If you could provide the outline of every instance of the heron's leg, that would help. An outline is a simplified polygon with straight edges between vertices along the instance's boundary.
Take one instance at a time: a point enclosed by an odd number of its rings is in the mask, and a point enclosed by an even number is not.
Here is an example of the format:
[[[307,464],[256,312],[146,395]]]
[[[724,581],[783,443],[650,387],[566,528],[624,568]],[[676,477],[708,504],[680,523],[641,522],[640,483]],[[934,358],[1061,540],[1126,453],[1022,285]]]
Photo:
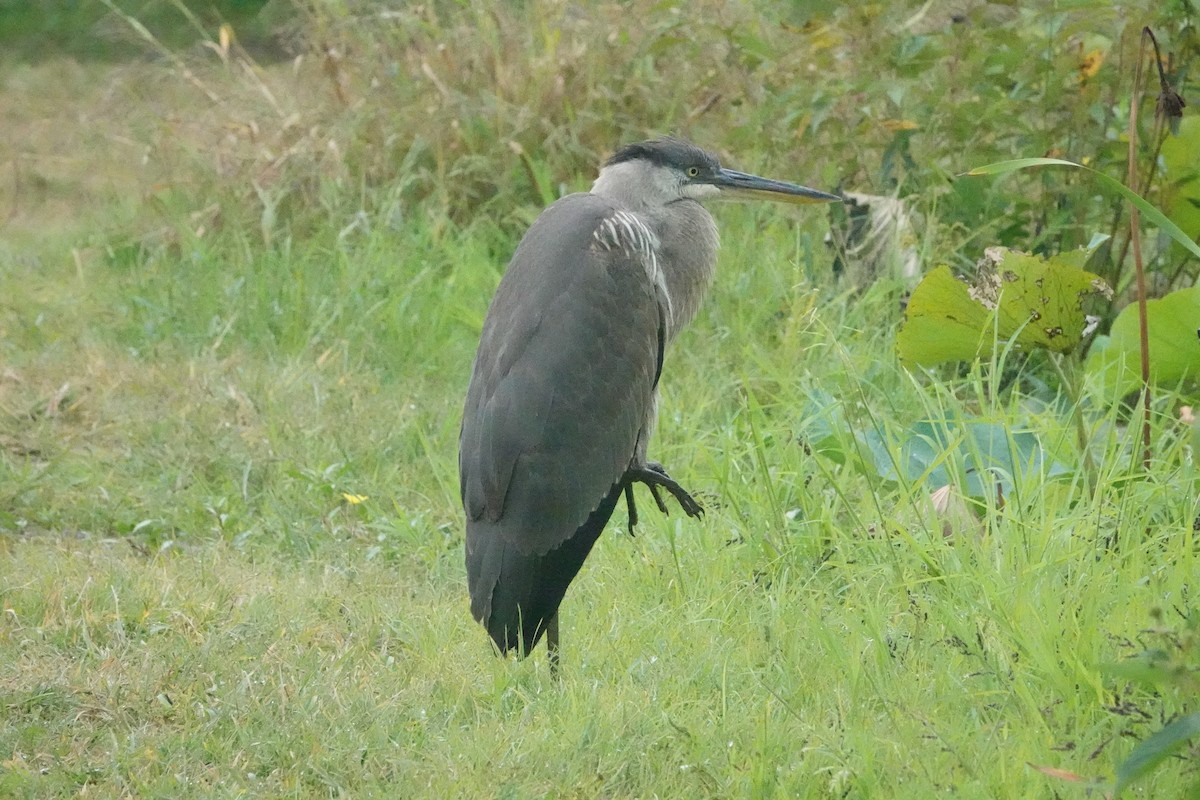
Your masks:
[[[559,677],[559,622],[558,611],[556,611],[552,617],[548,620],[546,630],[546,641],[548,662],[551,676],[556,679]]]
[[[634,530],[639,520],[633,492],[633,486],[632,482],[626,482],[623,490],[625,499],[627,504],[629,524],[629,532],[631,536],[634,535]]]
[[[658,487],[664,488],[673,495],[688,516],[697,517],[703,515],[703,509],[700,505],[686,490],[670,477],[662,465],[654,462],[649,462],[641,466],[631,466],[626,474],[626,479],[631,482],[635,481],[643,483],[649,487],[662,513],[669,513],[665,504],[657,491]]]

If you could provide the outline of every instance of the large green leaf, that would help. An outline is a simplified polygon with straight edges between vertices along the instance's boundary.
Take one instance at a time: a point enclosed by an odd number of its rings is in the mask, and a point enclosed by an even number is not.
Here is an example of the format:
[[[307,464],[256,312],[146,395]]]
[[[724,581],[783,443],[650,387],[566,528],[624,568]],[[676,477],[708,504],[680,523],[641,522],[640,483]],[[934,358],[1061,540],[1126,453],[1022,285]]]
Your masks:
[[[991,247],[980,262],[975,282],[969,285],[942,266],[927,274],[912,294],[897,341],[898,354],[904,363],[928,366],[952,360],[970,360],[989,351],[993,344],[1003,346],[1011,341],[1019,349],[1045,348],[1056,352],[1070,352],[1081,342],[1087,323],[1082,302],[1095,293],[1111,297],[1111,291],[1099,277],[1082,269],[1088,253],[1084,249],[1047,258]]]
[[[956,483],[964,494],[975,497],[995,496],[997,489],[1009,496],[1022,475],[1033,473],[1049,478],[1067,474],[1069,469],[1056,461],[1047,462],[1044,450],[1034,432],[1014,431],[1005,425],[973,419],[959,421],[922,421],[913,426],[910,437],[902,444],[902,465],[909,480],[925,479],[932,488]]]
[[[1180,121],[1178,134],[1167,137],[1163,143],[1161,153],[1165,183],[1162,196],[1165,211],[1170,219],[1177,224],[1184,234],[1194,240],[1200,237],[1200,116],[1189,116]]]
[[[1200,377],[1200,286],[1169,293],[1164,298],[1147,300],[1147,317],[1151,379],[1154,383],[1172,385],[1183,379]],[[1131,304],[1123,309],[1114,322],[1108,337],[1101,337],[1089,354],[1086,368],[1088,374],[1099,380],[1106,390],[1124,394],[1134,391],[1140,386],[1140,346],[1137,304]]]
[[[905,431],[883,432],[871,426],[852,425],[843,417],[840,400],[825,392],[818,390],[811,393],[801,428],[805,442],[815,452],[838,463],[847,463],[864,474],[893,483],[908,484],[924,483],[930,490],[956,483],[963,494],[974,497],[994,497],[998,489],[1007,497],[1023,476],[1033,474],[1043,478],[1052,478],[1071,474],[1070,468],[1048,457],[1036,434],[1028,431],[1013,431],[1010,426],[971,418],[921,420]]]
[[[953,275],[948,266],[942,265],[925,275],[911,296],[897,340],[897,349],[901,360],[906,363],[928,365],[957,360],[972,360],[979,353],[983,330],[987,327],[988,312],[970,297],[968,284]]]

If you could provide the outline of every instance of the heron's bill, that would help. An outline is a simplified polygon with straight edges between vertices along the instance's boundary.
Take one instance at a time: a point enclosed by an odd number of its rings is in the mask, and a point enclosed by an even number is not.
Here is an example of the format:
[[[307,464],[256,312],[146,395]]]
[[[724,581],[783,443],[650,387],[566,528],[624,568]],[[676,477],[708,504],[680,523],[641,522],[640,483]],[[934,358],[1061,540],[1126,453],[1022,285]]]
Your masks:
[[[723,168],[714,184],[721,190],[720,197],[731,199],[764,200],[796,204],[807,204],[837,202],[844,202],[842,197],[800,185],[766,178]]]

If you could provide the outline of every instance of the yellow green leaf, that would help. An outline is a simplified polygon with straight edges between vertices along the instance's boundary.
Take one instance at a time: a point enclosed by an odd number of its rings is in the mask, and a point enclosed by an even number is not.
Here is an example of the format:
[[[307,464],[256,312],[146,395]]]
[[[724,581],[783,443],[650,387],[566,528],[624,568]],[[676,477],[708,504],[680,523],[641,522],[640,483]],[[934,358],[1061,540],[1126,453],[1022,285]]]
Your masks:
[[[970,360],[990,352],[991,346],[1011,344],[1021,350],[1040,348],[1066,353],[1078,346],[1088,325],[1083,303],[1090,296],[1100,294],[1111,297],[1111,290],[1099,277],[1082,269],[1088,252],[1080,250],[1047,258],[994,247],[980,260],[974,283],[955,277],[945,265],[927,274],[912,294],[897,344],[900,357],[904,363],[928,366],[953,360]]]
[[[955,277],[948,266],[942,265],[926,275],[914,291],[909,301],[904,322],[898,336],[897,347],[902,362],[927,366],[948,361],[971,360],[978,356],[981,334],[989,317],[988,310],[970,297],[967,283]]]

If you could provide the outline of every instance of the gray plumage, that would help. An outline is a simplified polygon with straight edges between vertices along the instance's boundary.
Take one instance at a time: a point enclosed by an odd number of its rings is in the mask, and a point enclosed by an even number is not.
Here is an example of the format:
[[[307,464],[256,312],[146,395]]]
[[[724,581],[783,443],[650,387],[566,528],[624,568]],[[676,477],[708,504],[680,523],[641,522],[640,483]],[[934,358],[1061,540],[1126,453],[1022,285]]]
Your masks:
[[[649,484],[659,509],[666,510],[657,487],[668,489],[690,516],[700,515],[701,507],[646,454],[657,411],[657,384],[668,344],[693,317],[713,280],[718,242],[716,224],[699,201],[727,194],[809,202],[839,200],[836,196],[722,169],[714,156],[683,141],[664,139],[622,147],[604,166],[590,193],[568,195],[547,208],[522,239],[496,292],[484,324],[467,395],[460,438],[460,488],[467,520],[466,558],[472,615],[487,628],[500,651],[529,652],[549,628],[552,660],[557,655],[557,610],[564,594],[624,492],[634,524],[633,482]]]

